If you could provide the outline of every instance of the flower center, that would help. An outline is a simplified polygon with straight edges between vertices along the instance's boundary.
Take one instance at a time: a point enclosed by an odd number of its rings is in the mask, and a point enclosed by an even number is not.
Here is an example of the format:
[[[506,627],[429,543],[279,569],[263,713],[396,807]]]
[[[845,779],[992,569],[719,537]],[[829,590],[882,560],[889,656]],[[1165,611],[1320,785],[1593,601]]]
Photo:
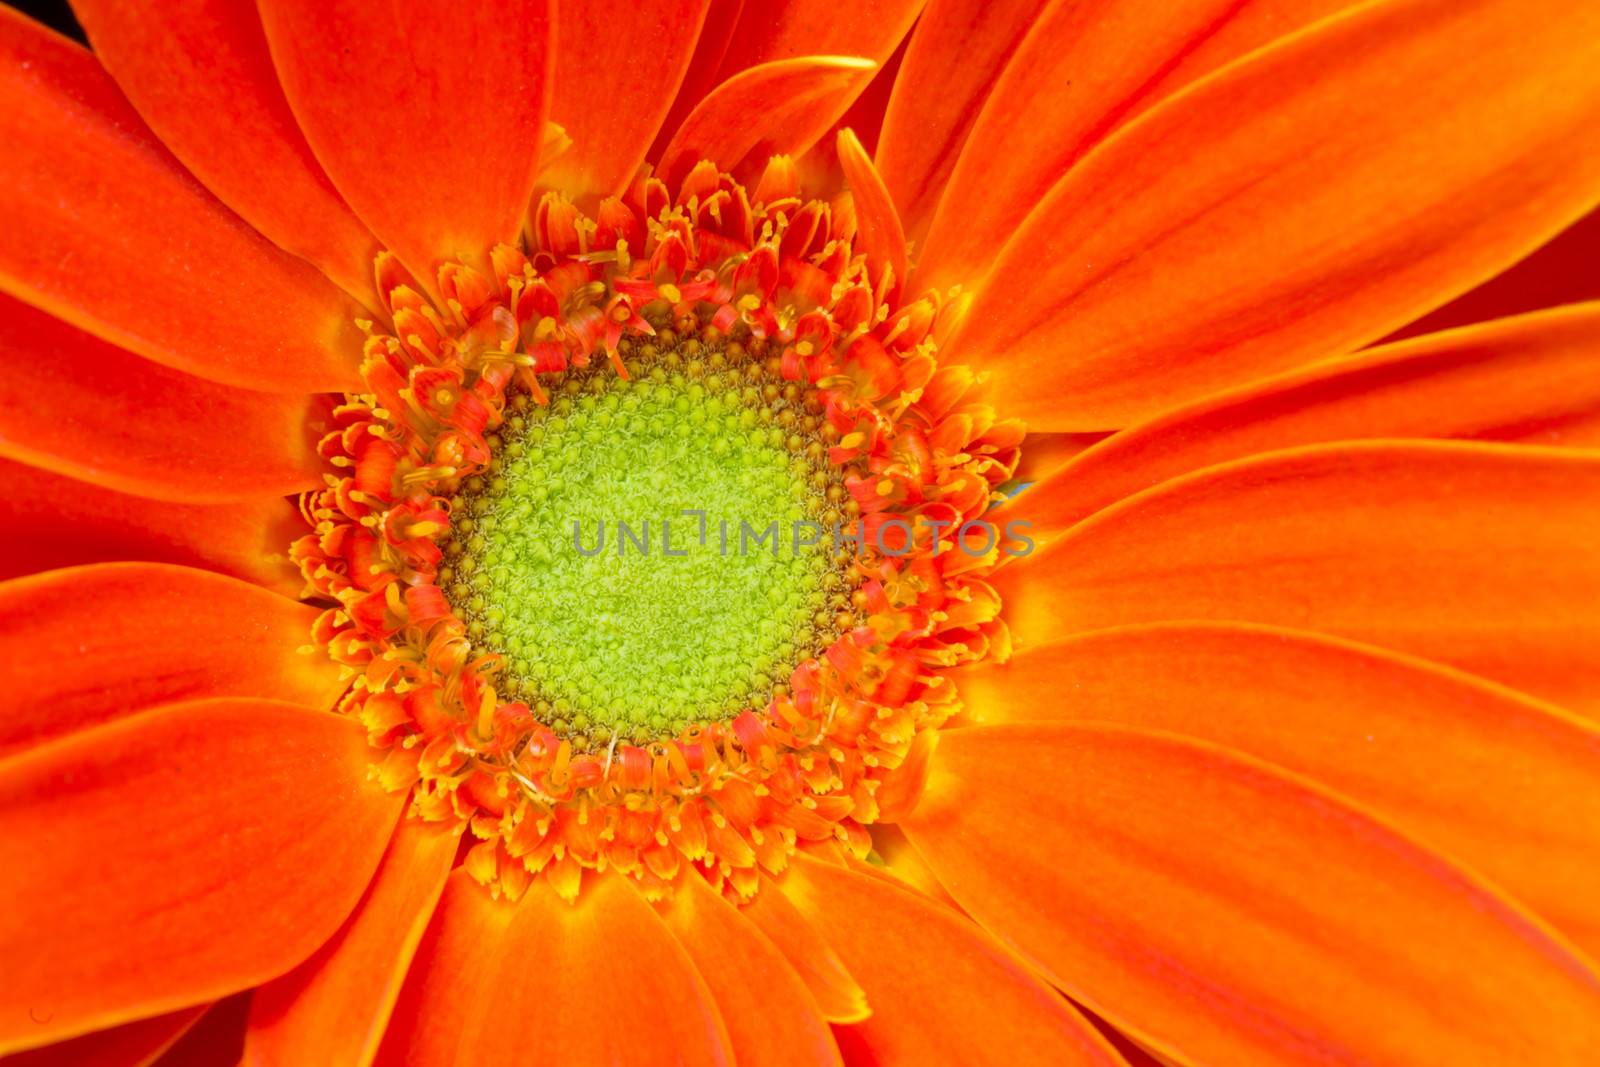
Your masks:
[[[703,162],[674,191],[648,176],[586,218],[556,192],[541,197],[527,245],[489,250],[489,274],[463,262],[440,266],[433,301],[383,252],[374,267],[389,323],[366,325],[362,392],[345,397],[318,449],[330,465],[326,485],[300,499],[310,529],[291,549],[311,593],[325,602],[311,636],[353,679],[339,710],[360,719],[380,756],[374,773],[426,822],[463,822],[474,841],[461,862],[472,878],[515,900],[539,877],[571,901],[591,871],[617,870],[657,899],[689,874],[746,899],[804,843],[838,842],[862,859],[872,848],[871,826],[895,819],[920,788],[933,732],[962,709],[948,670],[1010,650],[989,575],[1000,550],[950,551],[948,533],[984,516],[1015,469],[1024,430],[973,396],[974,374],[936,360],[944,305],[937,293],[902,302],[889,271],[856,246],[857,214],[848,198],[804,199],[791,161],[775,156],[753,191]],[[905,530],[946,530],[944,552]]]
[[[849,522],[842,504],[848,497],[820,437],[822,407],[814,392],[781,378],[775,365],[708,328],[684,339],[667,329],[649,343],[622,342],[628,378],[601,364],[569,371],[554,385],[548,407],[516,394],[486,474],[468,480],[454,504],[457,538],[447,549],[451,600],[462,608],[472,642],[503,657],[502,695],[528,703],[539,719],[580,750],[667,739],[696,724],[725,720],[766,703],[799,664],[821,653],[850,622],[848,589],[836,560],[836,528]]]

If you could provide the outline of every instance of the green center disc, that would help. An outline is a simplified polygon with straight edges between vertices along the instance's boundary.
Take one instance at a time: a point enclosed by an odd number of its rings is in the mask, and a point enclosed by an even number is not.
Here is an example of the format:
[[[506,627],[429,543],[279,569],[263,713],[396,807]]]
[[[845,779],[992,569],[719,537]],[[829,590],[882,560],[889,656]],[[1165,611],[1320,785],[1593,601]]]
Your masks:
[[[798,427],[800,409],[754,367],[707,374],[698,360],[689,369],[658,365],[631,382],[603,369],[569,377],[550,405],[508,420],[494,467],[467,487],[455,576],[469,591],[465,611],[474,640],[504,656],[503,695],[523,700],[560,733],[597,747],[615,737],[640,743],[677,734],[690,724],[720,720],[765,703],[798,663],[824,648],[841,598],[833,531],[840,488]]]

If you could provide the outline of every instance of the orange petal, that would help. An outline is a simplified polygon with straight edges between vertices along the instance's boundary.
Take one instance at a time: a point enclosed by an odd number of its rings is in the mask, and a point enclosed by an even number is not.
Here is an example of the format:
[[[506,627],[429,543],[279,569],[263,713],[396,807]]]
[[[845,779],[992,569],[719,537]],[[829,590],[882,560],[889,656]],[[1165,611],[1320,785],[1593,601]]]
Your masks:
[[[887,108],[875,162],[910,234],[920,240],[931,218],[974,123],[1007,63],[1048,0],[952,0],[930,3],[913,32]]]
[[[242,217],[279,246],[314,263],[349,292],[378,309],[372,265],[378,247],[375,238],[350,211],[317,162],[298,127],[281,90],[254,5],[218,0],[169,0],[160,4],[130,4],[109,0],[76,0],[72,9],[87,32],[95,52],[148,125],[195,176]]]
[[[592,876],[573,905],[562,901],[544,879],[537,879],[518,903],[493,899],[461,869],[451,877],[398,1005],[378,1063],[427,1066],[463,1063],[514,1063],[672,1065],[731,1063],[726,1034],[708,990],[687,954],[638,891],[621,875]]]
[[[260,987],[252,998],[243,1067],[327,1063],[364,1067],[373,1061],[408,969],[453,865],[460,837],[454,828],[407,819],[401,822],[363,900],[338,934],[290,974]]]
[[[1562,304],[1600,300],[1600,210],[1593,210],[1512,268],[1402,328],[1391,339],[1416,336],[1531,311],[1552,308]]]
[[[834,1023],[855,1023],[867,1018],[871,1010],[863,990],[829,943],[780,891],[768,886],[771,891],[760,892],[742,908],[742,914],[753,922],[781,951],[809,989],[825,1018]]]
[[[840,130],[837,139],[837,150],[844,177],[854,202],[858,227],[858,250],[868,256],[870,262],[885,264],[892,270],[894,285],[903,288],[907,277],[906,239],[895,206],[880,176],[852,130]]]
[[[780,886],[861,978],[873,1011],[869,1019],[850,1027],[842,1037],[874,1063],[1035,1064],[1044,1067],[1084,1064],[1115,1065],[1123,1063],[1087,1021],[1008,950],[973,921],[892,883],[828,864],[803,854],[796,856]]]
[[[871,826],[872,852],[882,865],[878,866],[847,856],[847,863],[853,869],[890,878],[925,896],[958,910],[959,906],[938,881],[937,877],[895,823],[878,823]]]
[[[961,675],[960,692],[969,709],[985,722],[1096,720],[1180,734],[1229,747],[1308,777],[1369,807],[1408,833],[1490,877],[1595,955],[1600,946],[1600,809],[1600,729],[1568,712],[1452,670],[1365,646],[1283,629],[1214,623],[1166,623],[1095,632],[1025,651],[1003,667],[986,665]]]
[[[664,919],[703,977],[726,1025],[735,1061],[742,1067],[808,1067],[841,1063],[838,1049],[811,993],[771,940],[723,899],[697,874],[683,878],[663,911]]]
[[[203,501],[255,495],[282,495],[320,485],[322,464],[315,451],[312,422],[319,404],[313,397],[250,392],[174,371],[106,343],[32,307],[0,293],[0,454],[114,489],[165,499]]]
[[[661,157],[659,173],[673,189],[699,160],[709,159],[726,170],[741,172],[748,166],[762,165],[773,154],[802,155],[839,119],[870,80],[877,64],[859,57],[814,55],[771,62],[747,69],[724,82],[700,102],[677,129]]]
[[[17,1054],[4,1060],[5,1067],[144,1067],[156,1061],[196,1023],[210,1005],[199,1005],[171,1013],[88,1034],[59,1043]]]
[[[948,350],[994,370],[993,401],[1040,430],[1091,430],[1122,426],[1203,394],[1365,345],[1504,269],[1585,213],[1600,194],[1600,140],[1587,135],[1600,120],[1600,71],[1590,43],[1600,34],[1600,7],[1559,0],[1399,0],[1359,7],[1251,56],[1165,102],[1100,146],[1059,181],[997,256],[988,244],[995,284],[979,292]],[[976,131],[965,151],[983,153]]]
[[[28,1047],[209,1000],[259,983],[297,964],[335,931],[362,894],[404,800],[366,781],[371,750],[357,721],[280,702],[233,699],[175,704],[63,739],[0,762],[0,896],[8,903],[0,927],[0,955],[7,960],[7,979],[0,994],[0,1050]]]
[[[1483,438],[1586,447],[1600,442],[1600,380],[1595,353],[1600,347],[1599,302],[1540,312],[1389,345],[1204,398],[1118,433],[1083,453],[1012,505],[1047,537],[1132,493],[1197,469],[1265,451],[1320,442],[1366,438]]]
[[[469,1017],[491,999],[517,993],[520,983],[503,992],[496,987],[495,976],[510,948],[507,940],[516,911],[508,902],[495,899],[461,867],[447,879],[431,920],[420,941],[382,1041],[376,1062],[385,1067],[452,1067],[459,1062],[456,1051],[469,1031]],[[544,963],[531,957],[518,961],[532,973]]]
[[[1339,635],[1451,664],[1589,715],[1600,714],[1600,611],[1600,454],[1507,445],[1379,441],[1321,445],[1258,456],[1186,475],[1123,501],[1077,526],[1054,543],[993,576],[1019,647],[1036,645],[1078,632],[1135,622],[1214,619],[1266,623]]]
[[[188,564],[228,573],[293,597],[298,596],[304,582],[288,559],[288,546],[307,529],[292,504],[274,495],[220,505],[193,505],[157,502],[104,489],[0,458],[0,521],[5,524],[6,551],[0,553],[0,579],[76,564],[116,560],[144,560]]]
[[[571,149],[552,162],[540,175],[540,185],[565,191],[575,198],[595,198],[622,194],[641,165],[687,70],[712,0],[675,0],[670,4],[623,5],[565,0],[559,7],[558,33],[561,52],[577,61],[557,64],[552,89],[550,120],[562,126],[573,143]]]
[[[107,563],[54,571],[0,583],[0,645],[17,651],[0,698],[0,756],[162,704],[208,697],[255,697],[279,699],[323,709],[331,708],[345,686],[339,667],[326,657],[300,654],[319,610],[234,578],[188,567],[145,563]]]
[[[947,163],[948,185],[933,189],[932,218],[919,268],[918,285],[940,288],[977,282],[1004,243],[1063,174],[1108,135],[1193,80],[1254,49],[1348,6],[1348,0],[1172,0],[1157,7],[1120,0],[1057,0],[1044,9],[981,104],[959,158]]]
[[[532,193],[549,94],[554,18],[547,0],[514,0],[490,6],[428,0],[363,4],[354,0],[262,0],[259,7],[271,54],[290,105],[318,160],[356,214],[422,280],[432,279],[439,261],[464,258],[476,265],[495,244],[516,240]]]
[[[151,134],[91,54],[6,7],[0,10],[0,152],[0,210],[12,235],[0,247],[0,288],[127,350],[199,376],[236,385],[293,393],[356,388],[362,340],[354,320],[360,309],[309,264],[273,246],[199,185]]]
[[[1600,978],[1553,934],[1481,882],[1314,784],[1225,749],[1169,735],[1105,724],[1052,723],[960,729],[942,734],[926,795],[904,827],[953,894],[977,918],[1037,962],[1057,985],[1110,1021],[1182,1061],[1246,1065],[1294,1062],[1484,1065],[1588,1062],[1600,1046]]]

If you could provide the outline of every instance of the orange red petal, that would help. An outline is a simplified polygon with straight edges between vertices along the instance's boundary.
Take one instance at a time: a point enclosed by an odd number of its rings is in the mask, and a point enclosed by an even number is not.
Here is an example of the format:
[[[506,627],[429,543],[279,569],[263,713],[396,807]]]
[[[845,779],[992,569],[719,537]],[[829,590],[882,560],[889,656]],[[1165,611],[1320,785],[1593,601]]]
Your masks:
[[[1559,0],[1479,0],[1469,3],[1399,0],[1352,10],[1250,56],[1152,109],[1088,155],[1059,181],[991,262],[995,284],[978,293],[948,351],[994,370],[992,400],[1039,430],[1092,430],[1119,427],[1210,392],[1369,344],[1507,267],[1586,213],[1600,197],[1600,142],[1584,134],[1600,120],[1600,69],[1588,44],[1600,33],[1600,9]],[[965,151],[984,152],[976,132]]]
[[[201,502],[257,495],[283,495],[321,484],[322,463],[314,448],[319,402],[313,397],[254,392],[220,384],[164,367],[105,342],[9,296],[0,293],[0,454],[103,486],[155,498]]]
[[[1164,623],[1093,632],[1022,652],[1004,666],[985,664],[961,675],[961,691],[970,711],[984,723],[1095,720],[1175,733],[1233,748],[1314,780],[1376,811],[1413,836],[1482,873],[1547,919],[1593,956],[1600,956],[1600,802],[1600,728],[1570,713],[1448,669],[1373,648],[1287,629],[1220,623]]]
[[[1062,1067],[1079,1064],[1112,1067],[1123,1062],[1082,1016],[1013,954],[979,926],[959,913],[881,879],[838,867],[802,854],[796,856],[780,888],[821,932],[862,982],[873,1011],[868,1019],[841,1029],[841,1043],[853,1051],[852,1062],[993,1064]]]
[[[375,238],[350,211],[312,154],[280,88],[255,6],[222,0],[173,0],[159,4],[129,4],[108,0],[78,0],[72,8],[100,59],[145,121],[183,164],[226,204],[277,245],[308,260],[372,309],[380,308],[371,265],[378,248]]]
[[[398,827],[367,892],[344,927],[313,956],[287,975],[257,989],[252,998],[242,1067],[323,1062],[362,1067],[373,1062],[416,949],[426,929],[456,857],[459,834],[450,826],[407,819]]]
[[[0,953],[7,961],[7,979],[0,991],[0,1050],[17,1050],[189,1006],[258,984],[299,963],[335,931],[360,898],[404,800],[366,780],[370,752],[362,725],[351,719],[276,701],[224,699],[170,705],[0,760],[0,891],[8,905],[0,924]]]
[[[1230,620],[1287,626],[1351,638],[1450,664],[1591,716],[1600,714],[1600,666],[1593,653],[1600,631],[1600,454],[1510,445],[1375,441],[1311,446],[1247,458],[1185,475],[1122,501],[1078,525],[1054,543],[993,575],[1019,648],[1114,625],[1167,620]]]
[[[1055,983],[1104,1017],[1179,1061],[1252,1065],[1304,1061],[1482,1065],[1587,1061],[1600,1047],[1600,980],[1587,963],[1534,919],[1481,882],[1329,792],[1235,752],[1166,734],[1095,722],[973,727],[942,734],[926,795],[904,828],[953,894],[981,922],[1039,964]]]
[[[0,248],[0,289],[125,349],[198,376],[249,388],[296,392],[357,388],[361,335],[354,322],[360,307],[310,265],[269,243],[198,183],[148,130],[92,54],[8,8],[0,9],[0,138],[8,147],[0,157],[0,211],[8,221],[9,237]]]
[[[0,583],[0,642],[17,651],[0,694],[0,757],[161,704],[211,697],[257,697],[283,700],[323,709],[331,708],[345,686],[336,663],[301,653],[318,610],[239,579],[193,568],[153,563],[107,563],[53,571]]]
[[[553,60],[554,17],[548,0],[511,0],[490,7],[437,0],[376,3],[316,0],[264,0],[259,6],[266,37],[285,95],[314,153],[343,197],[368,227],[420,279],[431,280],[439,263],[464,258],[476,265],[495,245],[515,241],[530,201],[543,138]]]

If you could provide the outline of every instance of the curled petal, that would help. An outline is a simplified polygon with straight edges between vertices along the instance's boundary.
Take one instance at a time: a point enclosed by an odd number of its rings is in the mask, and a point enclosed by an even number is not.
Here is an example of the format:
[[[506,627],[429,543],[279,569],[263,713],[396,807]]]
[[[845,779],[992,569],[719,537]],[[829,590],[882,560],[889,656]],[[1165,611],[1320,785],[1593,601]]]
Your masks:
[[[823,136],[869,81],[877,65],[868,59],[841,56],[803,56],[754,66],[730,78],[698,104],[679,126],[662,155],[658,174],[674,189],[700,160],[710,160],[723,169],[739,174],[753,166],[764,166],[771,155],[801,155]]]

